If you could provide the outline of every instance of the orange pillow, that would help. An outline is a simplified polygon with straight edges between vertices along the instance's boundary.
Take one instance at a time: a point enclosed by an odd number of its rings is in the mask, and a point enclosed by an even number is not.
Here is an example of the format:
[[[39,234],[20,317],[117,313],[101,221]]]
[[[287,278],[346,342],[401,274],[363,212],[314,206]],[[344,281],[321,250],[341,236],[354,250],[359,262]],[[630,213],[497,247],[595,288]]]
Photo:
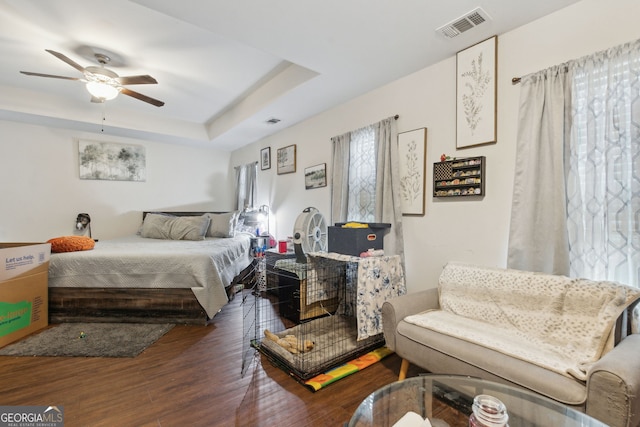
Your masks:
[[[93,249],[95,245],[95,241],[89,237],[83,236],[64,236],[50,239],[46,242],[51,244],[51,252],[55,253],[79,251],[89,250]]]

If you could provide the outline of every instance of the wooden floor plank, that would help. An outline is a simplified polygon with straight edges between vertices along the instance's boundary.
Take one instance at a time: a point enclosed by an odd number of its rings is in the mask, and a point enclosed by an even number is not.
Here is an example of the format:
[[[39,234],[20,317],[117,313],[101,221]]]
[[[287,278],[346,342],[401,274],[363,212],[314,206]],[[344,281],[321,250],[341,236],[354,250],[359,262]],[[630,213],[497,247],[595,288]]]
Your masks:
[[[397,379],[401,360],[394,354],[359,373],[346,378],[314,394],[260,355],[256,355],[246,375],[241,378],[242,326],[242,298],[234,298],[214,319],[209,326],[178,325],[136,358],[0,357],[0,405],[59,405],[65,408],[65,427],[84,426],[147,426],[166,427],[182,425],[197,426],[248,426],[309,427],[342,426],[348,421],[360,402],[373,391]],[[420,371],[412,365],[408,376],[416,376]]]

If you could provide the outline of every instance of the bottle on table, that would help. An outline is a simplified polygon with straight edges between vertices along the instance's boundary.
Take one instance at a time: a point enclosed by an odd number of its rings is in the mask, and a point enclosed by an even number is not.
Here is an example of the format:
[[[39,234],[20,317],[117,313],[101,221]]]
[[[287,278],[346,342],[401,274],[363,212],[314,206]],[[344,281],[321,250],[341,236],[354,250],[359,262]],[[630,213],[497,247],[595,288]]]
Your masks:
[[[472,413],[469,419],[469,427],[508,427],[508,414],[505,406],[503,402],[493,396],[481,394],[476,396],[474,399],[472,407]]]

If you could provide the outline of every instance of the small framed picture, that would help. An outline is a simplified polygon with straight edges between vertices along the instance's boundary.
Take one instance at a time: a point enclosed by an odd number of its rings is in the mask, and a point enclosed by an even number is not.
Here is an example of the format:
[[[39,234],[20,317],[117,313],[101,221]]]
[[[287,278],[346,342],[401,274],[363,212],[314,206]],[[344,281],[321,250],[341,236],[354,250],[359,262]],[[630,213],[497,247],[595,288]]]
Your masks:
[[[277,149],[277,174],[285,174],[292,173],[296,172],[296,145],[294,144],[289,146]]]
[[[497,35],[457,53],[456,59],[457,63],[457,87],[456,112],[457,129],[456,148],[463,148],[496,142],[497,76]]]
[[[413,215],[424,216],[425,212],[425,174],[426,162],[427,128],[420,128],[415,130],[399,133],[398,138],[399,167],[401,204],[402,214],[406,216]]]
[[[317,188],[324,187],[327,185],[326,172],[326,163],[321,164],[317,165],[311,167],[305,168],[305,187],[307,190]]]
[[[260,156],[261,170],[266,170],[271,168],[271,154],[270,147],[265,147],[267,148],[263,148],[260,152]]]

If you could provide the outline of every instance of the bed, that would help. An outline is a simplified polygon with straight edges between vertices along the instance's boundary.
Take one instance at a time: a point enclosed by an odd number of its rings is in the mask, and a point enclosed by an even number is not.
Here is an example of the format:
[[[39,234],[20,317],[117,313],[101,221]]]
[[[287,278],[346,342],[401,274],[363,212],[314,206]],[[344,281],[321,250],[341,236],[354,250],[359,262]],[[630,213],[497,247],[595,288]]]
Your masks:
[[[144,212],[142,230],[137,234],[109,240],[98,240],[92,250],[52,254],[49,267],[49,318],[51,323],[76,321],[91,322],[130,322],[207,324],[228,301],[234,286],[251,278],[252,262],[250,253],[251,235],[236,231],[237,214],[216,212]],[[205,238],[190,240],[162,237],[150,238],[159,228],[145,228],[148,224],[157,225],[151,221],[179,221],[203,224],[199,218],[210,216]],[[217,225],[217,233],[214,225],[214,219]],[[228,225],[229,232],[223,228]]]

